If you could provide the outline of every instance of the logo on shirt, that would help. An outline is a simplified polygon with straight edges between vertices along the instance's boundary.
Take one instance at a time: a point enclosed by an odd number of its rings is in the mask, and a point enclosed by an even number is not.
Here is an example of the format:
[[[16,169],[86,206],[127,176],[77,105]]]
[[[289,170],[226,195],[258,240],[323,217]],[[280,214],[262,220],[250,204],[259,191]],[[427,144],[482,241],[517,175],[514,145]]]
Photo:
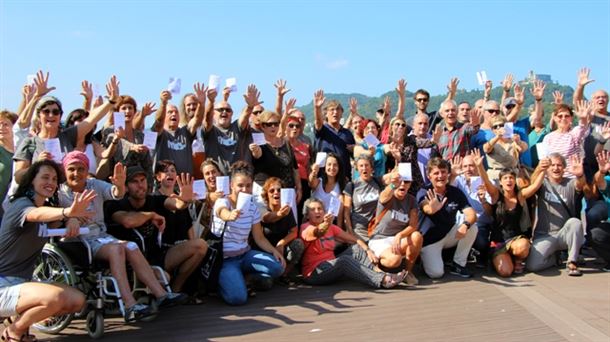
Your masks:
[[[218,138],[218,142],[220,145],[227,146],[232,146],[236,144],[237,142],[237,141],[230,137],[225,138],[220,136]]]

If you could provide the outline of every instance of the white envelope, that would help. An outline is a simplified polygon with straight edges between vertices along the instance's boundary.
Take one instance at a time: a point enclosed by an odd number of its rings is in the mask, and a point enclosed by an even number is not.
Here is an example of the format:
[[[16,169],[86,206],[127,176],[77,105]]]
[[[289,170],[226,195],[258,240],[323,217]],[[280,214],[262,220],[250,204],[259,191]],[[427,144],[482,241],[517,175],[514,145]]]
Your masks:
[[[243,213],[248,211],[252,202],[252,196],[253,195],[242,192],[240,192],[237,197],[236,205],[236,209],[241,210],[239,211]]]
[[[192,144],[192,150],[193,154],[196,153],[204,153],[205,151],[205,147],[204,143],[200,140],[199,139],[195,139]]]
[[[538,157],[539,160],[546,158],[547,158],[549,153],[547,147],[544,143],[537,143],[536,146]]]
[[[209,77],[208,85],[209,89],[214,89],[218,90],[218,89],[220,82],[220,76],[212,74]]]
[[[53,155],[53,160],[58,163],[61,163],[63,158],[63,154],[61,150],[60,142],[58,138],[53,138],[49,139],[45,139],[44,141],[45,151],[49,152]]]
[[[93,84],[92,87],[93,96],[92,97],[92,101],[94,101],[101,95],[100,90],[100,85],[98,84]]]
[[[143,144],[148,147],[150,151],[154,151],[156,148],[157,139],[158,133],[153,131],[148,130],[144,130],[144,137]]]
[[[483,86],[484,84],[482,77],[481,72],[477,71],[476,74],[477,81],[479,85]]]
[[[181,87],[181,79],[179,78],[170,77],[169,80],[168,88],[167,89],[172,95],[176,95],[180,93]]]
[[[484,85],[488,80],[487,75],[485,70],[481,71],[481,75],[483,83]]]
[[[399,176],[400,174],[400,179],[406,181],[412,181],[412,168],[411,163],[399,163],[398,168]]]
[[[230,78],[226,79],[226,87],[230,88],[230,91],[233,92],[237,92],[238,88],[237,87],[237,82],[235,77]]]
[[[219,191],[223,192],[225,196],[229,195],[230,193],[230,180],[229,176],[217,176],[216,179],[216,183],[217,191]]]
[[[126,126],[125,121],[125,114],[122,112],[114,112],[113,115],[114,124],[114,128],[117,129],[120,127],[122,127],[124,130]]]
[[[252,135],[253,143],[260,146],[267,144],[267,142],[265,138],[264,133],[252,133]]]
[[[514,127],[512,122],[506,122],[504,125],[505,132],[504,135],[505,138],[512,138],[512,137],[514,133]]]
[[[196,198],[200,200],[205,199],[205,198],[207,194],[207,187],[205,181],[206,180],[195,180],[193,183],[193,191],[195,195]]]
[[[327,213],[331,214],[336,217],[339,215],[340,205],[341,205],[340,201],[337,197],[331,196],[330,199],[329,203],[329,207],[327,211]]]
[[[89,144],[86,147],[85,153],[87,156],[89,160],[89,173],[94,174],[96,173],[97,167],[97,163],[93,148],[93,145]]]
[[[369,133],[369,134],[365,136],[363,140],[366,142],[369,147],[376,147],[380,142],[378,138],[373,135]]]
[[[282,207],[286,205],[291,206],[294,202],[295,204],[296,194],[295,189],[291,188],[282,188],[280,192],[280,204]]]
[[[325,167],[326,157],[327,159],[327,153],[325,152],[319,152],[316,154],[316,158],[315,163],[316,164],[322,168]]]

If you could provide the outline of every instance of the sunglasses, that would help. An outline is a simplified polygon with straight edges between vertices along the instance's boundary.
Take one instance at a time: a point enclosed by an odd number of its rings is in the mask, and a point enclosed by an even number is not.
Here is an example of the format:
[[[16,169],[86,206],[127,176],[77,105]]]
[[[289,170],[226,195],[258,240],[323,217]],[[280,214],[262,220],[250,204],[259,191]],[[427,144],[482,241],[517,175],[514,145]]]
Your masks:
[[[279,127],[280,123],[278,122],[266,122],[261,124],[263,125],[261,126],[266,127]]]
[[[497,129],[502,128],[506,125],[502,124],[497,124],[499,125],[494,125],[493,124],[492,129]]]
[[[264,111],[253,111],[252,114],[254,115],[258,115],[262,113]]]
[[[46,115],[47,115],[51,114],[56,116],[61,115],[61,111],[58,109],[42,109],[41,112]]]
[[[513,104],[505,106],[506,109],[510,110],[515,107],[517,106],[515,105],[511,105]]]
[[[499,114],[500,112],[500,110],[496,109],[486,109],[486,111],[492,114]]]
[[[279,188],[271,188],[267,191],[272,194],[275,193],[280,193],[281,189]]]
[[[415,101],[418,102],[427,102],[430,100],[427,98],[416,98]]]
[[[289,124],[288,127],[291,128],[298,128],[296,129],[300,128],[300,125],[296,124]]]
[[[231,108],[215,108],[215,110],[221,113],[225,112],[230,113],[232,113],[233,112]]]
[[[559,119],[567,119],[571,118],[571,115],[554,115]]]
[[[406,123],[402,123],[398,122],[393,124],[395,125],[393,126],[398,126],[403,127],[403,128],[407,126]]]

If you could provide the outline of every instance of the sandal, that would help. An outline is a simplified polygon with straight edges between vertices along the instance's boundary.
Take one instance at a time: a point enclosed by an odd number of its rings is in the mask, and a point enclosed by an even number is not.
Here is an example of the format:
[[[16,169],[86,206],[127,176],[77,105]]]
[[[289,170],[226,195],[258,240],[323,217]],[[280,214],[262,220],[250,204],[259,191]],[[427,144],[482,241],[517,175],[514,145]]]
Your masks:
[[[17,341],[32,342],[36,342],[38,341],[36,336],[32,334],[29,333],[29,328],[23,336]],[[3,322],[6,328],[7,328],[14,323],[12,317],[8,316],[10,317],[5,318]],[[2,341],[11,341],[11,339],[15,340],[15,338],[8,336],[8,331],[6,336],[8,339],[4,340],[4,335],[2,335]],[[7,329],[4,330],[7,331]]]
[[[578,277],[583,275],[581,270],[573,263],[568,263],[567,270],[569,276],[571,276]],[[571,265],[572,267],[572,268],[570,267]]]
[[[382,281],[381,286],[387,289],[393,288],[397,286],[399,284],[405,279],[407,275],[407,271],[403,270],[398,273],[387,273]]]
[[[25,335],[21,336],[20,338],[16,338],[9,335],[8,329],[5,329],[0,337],[1,341],[11,342],[9,341],[24,341]]]

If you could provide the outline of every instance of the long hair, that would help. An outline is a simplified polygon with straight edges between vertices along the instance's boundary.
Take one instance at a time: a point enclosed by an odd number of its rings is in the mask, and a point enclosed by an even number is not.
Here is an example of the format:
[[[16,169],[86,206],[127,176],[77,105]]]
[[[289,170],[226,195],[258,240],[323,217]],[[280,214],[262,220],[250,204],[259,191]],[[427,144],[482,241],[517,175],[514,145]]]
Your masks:
[[[345,176],[345,172],[342,167],[342,164],[339,158],[336,154],[328,152],[327,156],[327,160],[332,157],[333,159],[334,157],[337,162],[338,166],[338,170],[336,178],[337,183],[338,182],[341,193],[345,188],[346,183]],[[328,181],[328,176],[326,175],[325,168],[324,168],[320,174],[320,178],[322,179],[322,185],[325,186],[325,185]]]
[[[64,176],[62,168],[57,163],[52,160],[44,159],[46,160],[41,160],[34,163],[29,167],[23,176],[14,195],[11,196],[10,200],[11,202],[21,197],[27,197],[33,200],[34,195],[34,191],[32,185],[34,179],[40,171],[43,166],[47,166],[52,168],[56,171],[57,177],[58,186],[64,181]],[[57,190],[59,187],[56,190],[53,197],[48,200],[51,205],[57,205]]]

